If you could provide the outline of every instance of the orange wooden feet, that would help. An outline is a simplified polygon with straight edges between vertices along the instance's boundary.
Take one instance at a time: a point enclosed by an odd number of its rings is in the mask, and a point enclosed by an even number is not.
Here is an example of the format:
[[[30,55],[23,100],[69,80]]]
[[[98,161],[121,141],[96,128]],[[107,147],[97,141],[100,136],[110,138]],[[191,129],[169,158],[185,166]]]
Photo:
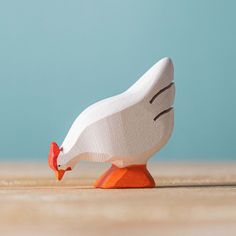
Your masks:
[[[105,172],[94,184],[95,189],[96,188],[102,188],[106,189],[115,188],[154,188],[155,186],[155,182],[153,178],[149,172],[146,167],[146,165],[132,165],[127,167],[121,168],[118,167],[114,165],[112,165],[110,169]]]

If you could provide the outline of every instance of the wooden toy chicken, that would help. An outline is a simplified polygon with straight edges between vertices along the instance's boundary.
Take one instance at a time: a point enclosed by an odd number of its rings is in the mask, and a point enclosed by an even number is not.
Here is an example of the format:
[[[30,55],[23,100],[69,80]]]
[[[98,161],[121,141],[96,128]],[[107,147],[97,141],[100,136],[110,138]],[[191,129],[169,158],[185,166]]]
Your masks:
[[[132,86],[126,91],[118,95],[100,101],[90,106],[81,113],[74,122],[60,148],[55,142],[51,142],[48,160],[50,168],[55,172],[58,180],[61,180],[66,170],[72,170],[79,160],[86,160],[96,162],[108,162],[112,164],[111,168],[107,171],[95,182],[94,187],[99,188],[151,188],[156,186],[154,180],[146,167],[146,163],[151,156],[162,148],[166,144],[172,133],[174,120],[173,104],[175,93],[175,87],[173,81],[173,65],[171,59],[167,58],[163,58],[150,69]]]

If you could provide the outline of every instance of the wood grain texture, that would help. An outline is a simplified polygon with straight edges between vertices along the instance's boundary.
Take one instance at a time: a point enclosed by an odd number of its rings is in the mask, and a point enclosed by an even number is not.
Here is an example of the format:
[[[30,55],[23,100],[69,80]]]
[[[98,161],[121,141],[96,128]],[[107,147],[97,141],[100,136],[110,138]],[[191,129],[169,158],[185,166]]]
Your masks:
[[[187,163],[172,164],[162,163],[149,165],[149,169],[154,177],[158,187],[153,189],[130,189],[122,190],[116,189],[112,190],[92,189],[93,182],[108,166],[94,163],[90,164],[83,163],[77,167],[75,171],[67,174],[67,178],[60,182],[54,181],[54,175],[48,170],[48,166],[40,163],[1,163],[0,184],[0,235],[92,235],[182,235],[236,235],[236,163],[216,163],[212,164],[202,163],[195,164]]]

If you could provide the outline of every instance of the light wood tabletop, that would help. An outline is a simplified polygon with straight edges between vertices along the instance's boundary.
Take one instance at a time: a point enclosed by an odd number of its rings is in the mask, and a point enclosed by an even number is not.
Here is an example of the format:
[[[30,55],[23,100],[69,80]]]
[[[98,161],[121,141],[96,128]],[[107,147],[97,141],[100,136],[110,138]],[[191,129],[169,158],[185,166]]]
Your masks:
[[[157,187],[153,189],[116,189],[112,190],[92,189],[93,181],[109,166],[95,163],[80,163],[74,171],[66,174],[61,182],[56,181],[53,174],[45,164],[24,162],[18,163],[8,163],[1,163],[0,184],[0,235],[58,235],[163,235],[236,235],[236,162],[228,163],[165,163],[151,162],[148,167],[155,179]]]

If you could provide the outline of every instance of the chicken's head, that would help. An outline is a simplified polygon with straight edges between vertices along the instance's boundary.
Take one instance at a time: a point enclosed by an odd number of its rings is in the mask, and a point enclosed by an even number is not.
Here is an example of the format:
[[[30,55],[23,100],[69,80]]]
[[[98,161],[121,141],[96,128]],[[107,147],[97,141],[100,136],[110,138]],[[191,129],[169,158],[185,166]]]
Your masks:
[[[52,142],[50,146],[50,148],[48,156],[48,162],[51,169],[55,172],[57,180],[61,180],[62,179],[65,172],[71,170],[71,169],[69,166],[68,168],[64,170],[63,169],[59,169],[57,168],[61,166],[58,166],[57,161],[59,155],[61,151],[61,150],[58,145],[54,142]]]

